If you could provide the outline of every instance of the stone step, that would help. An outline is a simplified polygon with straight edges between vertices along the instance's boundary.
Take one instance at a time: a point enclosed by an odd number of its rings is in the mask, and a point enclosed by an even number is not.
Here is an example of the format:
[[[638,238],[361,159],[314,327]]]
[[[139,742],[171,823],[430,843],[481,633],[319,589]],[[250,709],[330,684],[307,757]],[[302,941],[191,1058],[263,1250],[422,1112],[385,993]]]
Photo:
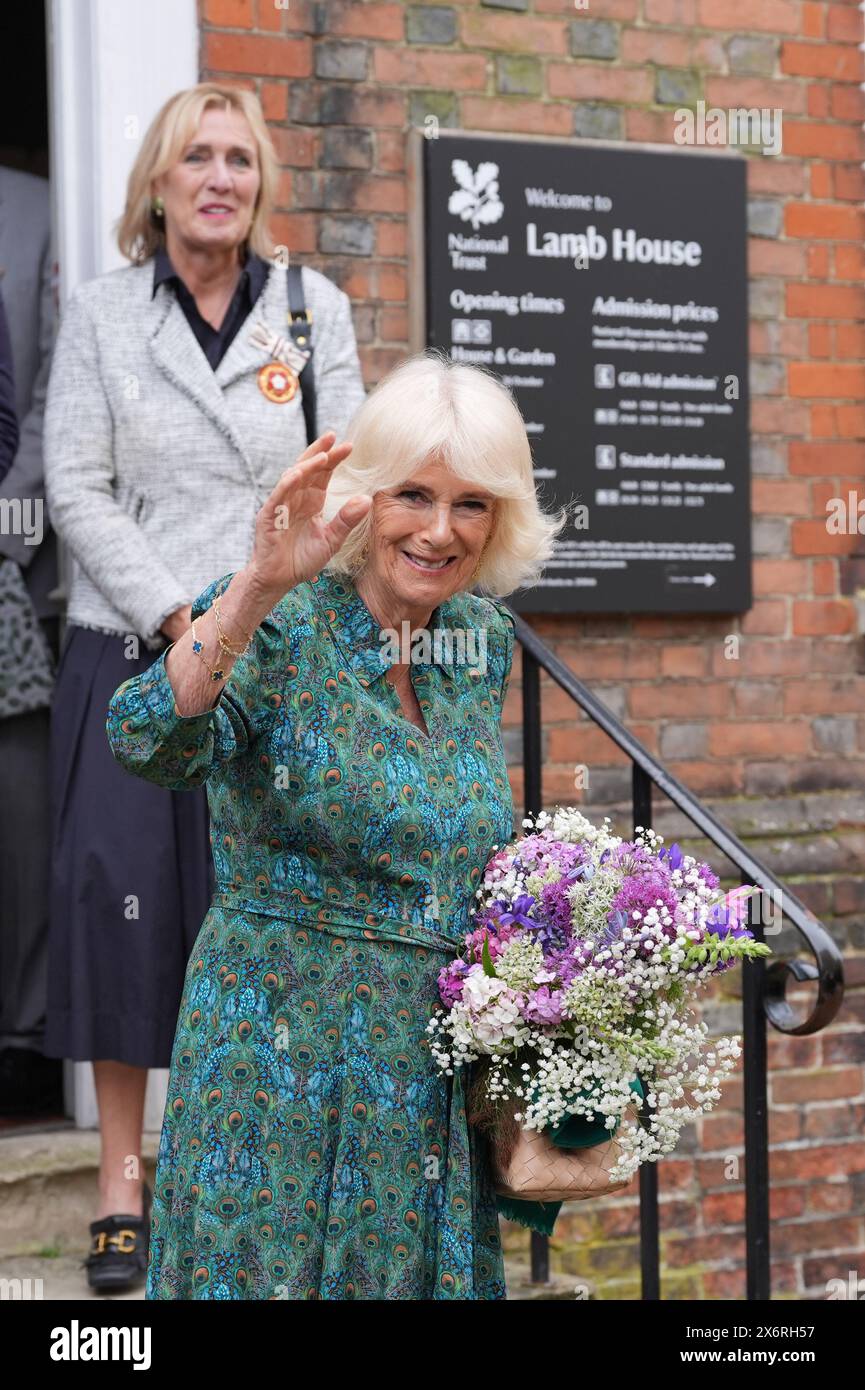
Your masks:
[[[90,1245],[89,1227],[96,1209],[100,1143],[98,1131],[77,1129],[67,1121],[48,1126],[44,1123],[0,1137],[0,1295],[4,1298],[42,1298],[48,1300],[87,1300],[107,1297],[90,1291],[81,1263]],[[574,1278],[554,1273],[547,1284],[532,1284],[524,1253],[505,1255],[508,1300],[574,1300]],[[143,1135],[142,1155],[147,1179],[153,1187],[159,1132],[150,1130]],[[137,1290],[110,1296],[115,1299],[144,1299],[144,1284]]]
[[[78,1129],[69,1123],[59,1123],[55,1126],[20,1130],[0,1137],[0,1259],[5,1267],[6,1257],[31,1256],[45,1251],[52,1256],[87,1252],[90,1242],[89,1225],[95,1218],[100,1150],[99,1131]],[[153,1188],[159,1132],[149,1131],[143,1135],[142,1154],[146,1178]]]

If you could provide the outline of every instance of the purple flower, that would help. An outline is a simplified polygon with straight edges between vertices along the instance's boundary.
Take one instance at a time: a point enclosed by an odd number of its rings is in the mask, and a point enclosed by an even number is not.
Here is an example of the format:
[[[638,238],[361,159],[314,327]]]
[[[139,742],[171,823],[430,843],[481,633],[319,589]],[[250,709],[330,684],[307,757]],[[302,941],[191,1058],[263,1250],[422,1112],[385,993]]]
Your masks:
[[[542,985],[531,993],[521,1010],[523,1017],[528,1021],[542,1025],[556,1025],[562,1021],[564,1008],[564,995],[562,989],[550,991],[548,985]]]
[[[537,929],[538,923],[527,915],[535,904],[535,898],[529,894],[519,894],[510,907],[506,900],[496,900],[491,906],[499,911],[499,920],[503,926],[519,925],[529,929]]]
[[[468,963],[460,959],[455,959],[440,970],[438,977],[438,984],[440,996],[446,1008],[451,1008],[461,997],[464,977],[471,967]]]
[[[697,873],[710,888],[715,888],[719,887],[720,881],[718,877],[713,871],[708,864],[701,863],[697,865]]]
[[[669,848],[661,848],[657,856],[658,860],[662,861],[666,858],[668,866],[671,870],[676,870],[680,868],[684,859],[682,852],[678,844],[674,842]]]
[[[674,924],[679,902],[665,873],[656,869],[627,876],[612,902],[608,922],[613,912],[619,910],[625,913],[629,924],[633,927],[636,921],[633,917],[634,911],[639,911],[643,919],[652,908],[656,908],[661,916],[666,908]],[[664,934],[672,938],[677,933],[673,924],[663,928]]]
[[[720,939],[731,937],[735,939],[744,938],[753,939],[753,933],[747,928],[740,925],[732,918],[729,909],[722,903],[713,906],[706,920],[706,930]]]
[[[571,905],[567,895],[569,884],[565,879],[545,885],[541,892],[540,908],[543,925],[538,935],[542,942],[556,936],[563,938],[568,934],[571,924]]]

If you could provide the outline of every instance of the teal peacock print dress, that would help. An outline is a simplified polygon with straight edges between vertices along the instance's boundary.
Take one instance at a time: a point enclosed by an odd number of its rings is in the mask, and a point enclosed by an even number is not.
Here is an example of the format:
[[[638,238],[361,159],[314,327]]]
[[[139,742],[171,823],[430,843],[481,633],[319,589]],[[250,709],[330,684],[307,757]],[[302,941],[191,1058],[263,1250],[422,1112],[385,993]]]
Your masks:
[[[146,1293],[147,1299],[364,1299],[492,1300],[506,1297],[498,1217],[485,1140],[467,1123],[463,1072],[444,1076],[431,1056],[426,1025],[439,1004],[437,977],[469,929],[469,910],[489,856],[513,834],[513,807],[500,725],[513,654],[514,625],[506,605],[464,591],[437,607],[428,630],[441,638],[412,665],[412,678],[429,736],[404,716],[397,692],[383,676],[395,658],[352,582],[326,569],[285,596],[258,629],[212,711],[184,718],[177,713],[162,654],[147,671],[122,684],[111,699],[106,729],[115,758],[130,771],[173,790],[207,784],[217,888],[187,966],[158,1155]],[[192,617],[202,614],[232,578],[227,574],[196,599]]]

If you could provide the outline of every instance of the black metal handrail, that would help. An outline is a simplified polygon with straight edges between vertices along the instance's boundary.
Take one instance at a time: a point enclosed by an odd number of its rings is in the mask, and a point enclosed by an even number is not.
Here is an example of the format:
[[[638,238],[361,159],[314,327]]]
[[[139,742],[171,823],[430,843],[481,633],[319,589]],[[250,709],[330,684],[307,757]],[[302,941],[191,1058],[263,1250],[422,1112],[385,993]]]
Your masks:
[[[742,961],[744,1086],[747,1299],[764,1301],[770,1299],[769,1201],[766,1021],[783,1034],[809,1034],[823,1029],[835,1018],[843,998],[843,962],[835,941],[807,908],[761,861],[640,743],[607,707],[569,669],[517,613],[512,611],[522,654],[523,750],[525,815],[536,815],[542,808],[541,701],[540,672],[541,668],[631,760],[633,828],[652,826],[652,786],[656,785],[736,867],[744,884],[754,884],[770,895],[810,949],[814,961],[777,958],[767,965],[764,958]],[[644,1163],[639,1170],[642,1299],[660,1299],[658,1179],[657,1163]],[[817,981],[817,997],[808,1016],[798,1023],[785,994],[789,979]],[[548,1238],[531,1232],[532,1281],[547,1282],[549,1275]],[[763,940],[763,910],[750,926],[758,940]]]

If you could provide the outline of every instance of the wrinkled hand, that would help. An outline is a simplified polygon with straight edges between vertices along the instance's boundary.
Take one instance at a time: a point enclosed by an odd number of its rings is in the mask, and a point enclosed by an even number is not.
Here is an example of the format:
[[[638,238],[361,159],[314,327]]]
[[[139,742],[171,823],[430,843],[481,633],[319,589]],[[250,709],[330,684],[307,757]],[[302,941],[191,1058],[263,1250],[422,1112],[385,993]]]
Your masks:
[[[187,605],[168,616],[162,625],[160,630],[167,638],[170,643],[177,642],[189,628],[192,620],[192,612],[191,605]]]
[[[353,446],[349,443],[335,444],[336,434],[332,429],[316,439],[299,457],[297,463],[284,473],[257,515],[253,553],[248,568],[250,576],[261,593],[268,596],[274,604],[296,585],[318,574],[342,545],[349,534],[364,518],[372,505],[372,497],[359,495],[349,498],[331,522],[325,522],[322,512],[333,469],[348,456]]]

